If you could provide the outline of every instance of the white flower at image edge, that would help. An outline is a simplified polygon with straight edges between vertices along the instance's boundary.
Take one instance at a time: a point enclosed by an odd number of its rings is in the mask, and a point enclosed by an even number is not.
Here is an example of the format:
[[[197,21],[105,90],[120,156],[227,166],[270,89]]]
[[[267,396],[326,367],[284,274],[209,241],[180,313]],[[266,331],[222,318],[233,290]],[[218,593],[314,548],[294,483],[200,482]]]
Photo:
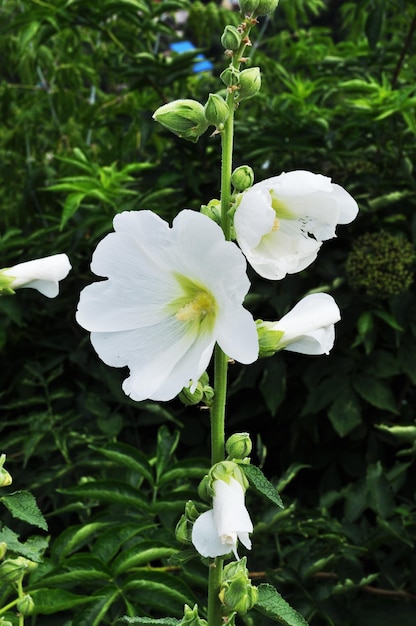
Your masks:
[[[209,363],[216,342],[229,357],[245,364],[255,361],[258,355],[258,341],[255,323],[250,313],[242,307],[242,303],[250,284],[246,274],[246,262],[236,244],[226,241],[220,227],[203,214],[188,210],[180,212],[170,228],[168,223],[149,210],[119,213],[114,219],[114,230],[99,243],[92,258],[91,268],[94,273],[109,279],[87,286],[81,293],[76,319],[80,325],[91,332],[91,341],[100,358],[108,365],[116,367],[129,366],[130,374],[123,384],[123,391],[134,400],[152,399],[162,401],[174,398],[184,387],[195,386]]]
[[[251,549],[251,541],[249,535],[253,530],[253,525],[245,505],[243,488],[238,481],[230,476],[229,483],[222,480],[215,480],[212,485],[214,493],[212,509],[201,514],[194,523],[192,531],[192,541],[196,549],[202,556],[211,558],[228,554],[232,551],[237,559],[239,559],[237,552],[237,539],[248,549]]]
[[[264,322],[264,326],[271,330],[283,332],[278,348],[299,353],[314,355],[328,354],[334,345],[335,333],[334,324],[341,319],[339,308],[332,296],[324,293],[319,293],[306,296],[288,313],[277,322]]]
[[[286,173],[268,179],[254,185],[243,194],[234,216],[234,225],[238,243],[250,264],[258,274],[267,279],[279,280],[290,274],[298,272],[309,266],[315,259],[323,241],[335,237],[335,228],[337,224],[347,224],[354,220],[358,212],[358,205],[348,192],[325,176],[300,170]]]
[[[49,298],[53,298],[57,296],[59,292],[59,281],[64,279],[68,274],[71,268],[67,254],[57,254],[21,263],[7,269],[1,271],[2,274],[13,279],[9,286],[13,290],[21,288],[33,288]]]

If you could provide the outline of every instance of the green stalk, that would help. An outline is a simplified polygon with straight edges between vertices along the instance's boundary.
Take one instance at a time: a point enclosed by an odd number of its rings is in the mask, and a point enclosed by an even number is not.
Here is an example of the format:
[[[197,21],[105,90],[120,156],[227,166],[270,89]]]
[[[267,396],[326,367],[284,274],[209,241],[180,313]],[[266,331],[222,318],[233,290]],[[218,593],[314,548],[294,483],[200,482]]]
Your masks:
[[[217,344],[215,348],[214,359],[214,388],[215,392],[210,414],[211,420],[211,464],[213,465],[224,460],[225,438],[225,409],[226,405],[228,357]],[[231,240],[231,222],[229,213],[231,200],[231,182],[233,151],[235,102],[233,91],[229,91],[226,99],[230,112],[221,133],[222,143],[221,178],[221,226],[227,241]],[[208,626],[223,626],[221,603],[218,596],[222,579],[223,558],[217,557],[210,563],[208,586]],[[234,56],[232,62],[233,66],[239,69],[246,44],[242,42],[240,48]],[[251,27],[251,22],[246,21],[248,34]]]

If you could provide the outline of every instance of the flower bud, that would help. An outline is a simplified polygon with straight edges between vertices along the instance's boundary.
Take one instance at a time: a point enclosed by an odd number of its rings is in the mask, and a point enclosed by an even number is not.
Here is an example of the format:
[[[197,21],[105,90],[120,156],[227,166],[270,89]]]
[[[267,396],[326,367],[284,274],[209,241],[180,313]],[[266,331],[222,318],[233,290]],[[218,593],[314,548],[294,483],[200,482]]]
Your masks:
[[[222,81],[228,88],[237,86],[239,83],[240,72],[234,66],[229,66],[220,74],[220,78]]]
[[[35,606],[34,602],[32,598],[29,594],[25,595],[17,601],[17,608],[20,614],[24,616],[28,616],[32,614]]]
[[[256,320],[256,324],[259,343],[259,358],[268,357],[272,356],[279,350],[283,349],[285,347],[280,342],[285,332],[278,330],[272,330],[273,322],[265,322],[262,320]]]
[[[251,67],[244,70],[240,72],[239,80],[239,84],[238,101],[252,97],[257,94],[261,86],[261,82],[260,67]]]
[[[198,607],[196,604],[192,610],[186,603],[184,609],[184,615],[181,621],[178,626],[207,626],[207,621],[199,617],[198,612]]]
[[[255,14],[256,16],[260,16],[269,15],[273,13],[277,7],[279,0],[259,0],[257,8],[255,10]]]
[[[250,455],[252,448],[252,444],[249,433],[236,433],[229,437],[225,445],[227,453],[231,459],[243,459]]]
[[[8,548],[7,543],[3,542],[0,542],[0,560],[2,560],[6,554]]]
[[[255,605],[258,599],[258,592],[257,588],[252,586],[246,566],[246,556],[239,561],[235,561],[230,563],[224,567],[219,596],[221,602],[225,608],[226,612],[236,612],[243,615]]]
[[[205,117],[204,107],[199,102],[189,99],[183,99],[174,101],[160,107],[154,113],[153,118],[160,123],[166,128],[178,136],[185,139],[196,143],[199,138],[208,128],[208,123]]]
[[[224,99],[218,94],[214,94],[210,93],[208,97],[208,101],[205,105],[205,116],[208,123],[217,127],[217,128],[226,121],[229,115],[230,111],[228,106]]]
[[[212,498],[213,492],[211,488],[211,481],[208,475],[205,475],[200,482],[198,486],[197,492],[200,499],[204,501],[211,502]]]
[[[7,620],[2,617],[0,617],[0,626],[13,626],[12,622],[11,622]]]
[[[259,0],[240,0],[239,3],[241,11],[244,15],[251,15],[257,8],[259,4]]]
[[[26,570],[26,566],[16,558],[17,559],[7,559],[2,562],[0,566],[0,580],[7,583],[14,583],[22,578]]]
[[[175,529],[175,535],[178,542],[183,543],[191,543],[192,527],[193,524],[200,514],[192,500],[188,500],[185,505],[185,511],[178,522]]]
[[[230,478],[234,478],[239,483],[245,492],[248,487],[249,483],[241,467],[236,463],[231,461],[225,460],[214,465],[210,470],[208,475],[209,481],[209,486],[211,489],[212,483],[216,480],[221,480],[227,483],[230,483]]]
[[[0,457],[0,487],[2,487],[9,486],[12,482],[12,478],[10,474],[3,466],[6,460],[6,456],[7,455],[3,454]]]
[[[231,176],[231,182],[235,190],[239,192],[243,192],[252,186],[254,182],[254,174],[253,170],[250,166],[246,165],[242,165],[234,170]]]
[[[191,388],[183,388],[179,394],[179,398],[182,403],[186,406],[192,406],[200,403],[203,397],[203,392],[202,387],[198,381],[196,388],[192,393]]]
[[[227,25],[225,28],[223,33],[221,37],[221,42],[225,49],[235,51],[240,47],[242,39],[241,34],[235,26],[231,25]]]
[[[14,295],[15,293],[14,288],[13,290],[12,285],[14,281],[14,277],[3,274],[3,272],[8,270],[10,268],[3,268],[0,272],[0,296],[7,295]]]
[[[218,199],[213,199],[209,201],[208,205],[201,205],[201,213],[207,216],[219,225],[221,225],[221,203]]]

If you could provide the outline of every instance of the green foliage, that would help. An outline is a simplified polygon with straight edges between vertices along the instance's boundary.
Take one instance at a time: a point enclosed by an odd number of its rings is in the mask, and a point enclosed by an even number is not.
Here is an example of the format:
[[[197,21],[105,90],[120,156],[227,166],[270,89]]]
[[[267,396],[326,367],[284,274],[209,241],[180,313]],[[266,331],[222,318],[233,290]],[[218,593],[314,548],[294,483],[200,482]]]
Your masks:
[[[185,35],[219,68],[225,66],[216,46],[225,23],[238,24],[238,17],[210,3],[138,0],[72,1],[4,0],[0,10],[0,106],[3,122],[0,131],[0,246],[2,267],[56,252],[67,252],[74,268],[53,302],[28,289],[0,300],[0,437],[15,484],[33,494],[49,525],[50,548],[38,517],[39,536],[28,537],[26,521],[12,516],[21,509],[10,496],[0,535],[10,551],[40,564],[29,576],[27,588],[35,603],[34,626],[75,626],[123,623],[161,624],[160,616],[168,614],[172,626],[183,616],[183,603],[202,605],[207,572],[187,546],[181,551],[174,538],[174,527],[208,467],[194,455],[207,456],[208,425],[204,410],[173,402],[163,405],[132,402],[120,391],[122,372],[103,366],[73,319],[80,291],[91,278],[88,267],[97,240],[111,229],[112,216],[121,210],[152,209],[169,219],[182,207],[198,208],[218,195],[219,138],[203,136],[195,147],[179,141],[151,120],[156,108],[176,98],[205,99],[219,88],[210,73],[193,73],[196,51],[182,55],[169,53],[169,42],[178,38],[171,15],[176,9],[191,8]],[[416,155],[414,4],[406,0],[331,2],[281,0],[277,15],[261,22],[261,37],[253,41],[254,63],[262,69],[262,90],[237,110],[235,165],[250,164],[259,179],[293,169],[307,169],[329,175],[358,199],[361,215],[352,225],[339,227],[337,240],[325,243],[313,267],[285,281],[285,289],[250,275],[253,286],[246,306],[265,319],[279,319],[301,296],[318,287],[333,294],[343,312],[332,355],[318,358],[282,353],[246,368],[231,367],[229,429],[251,432],[263,470],[282,497],[284,510],[250,488],[246,496],[255,527],[249,570],[260,579],[261,597],[272,583],[312,626],[391,626],[399,613],[402,626],[414,626],[416,516],[414,503],[416,344],[416,294],[409,275],[416,237],[414,164]],[[352,288],[351,255],[364,256],[364,243],[380,237],[390,259],[388,276],[375,280],[372,250],[366,252],[365,285]],[[248,613],[244,622],[267,626],[283,613],[276,595],[270,608],[262,597],[258,611]],[[13,596],[10,584],[0,590],[0,605]],[[12,610],[6,618],[16,624]]]

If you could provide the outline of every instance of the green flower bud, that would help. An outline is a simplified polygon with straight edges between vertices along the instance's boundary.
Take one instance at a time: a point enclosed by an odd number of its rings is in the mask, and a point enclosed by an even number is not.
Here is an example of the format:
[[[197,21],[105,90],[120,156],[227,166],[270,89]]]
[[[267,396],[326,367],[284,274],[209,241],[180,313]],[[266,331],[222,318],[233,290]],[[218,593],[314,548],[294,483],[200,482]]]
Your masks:
[[[227,25],[225,28],[223,33],[221,37],[221,42],[225,49],[235,51],[240,47],[242,39],[241,34],[235,26],[231,25]]]
[[[166,128],[178,136],[185,139],[196,143],[199,138],[208,128],[208,123],[205,117],[204,107],[199,102],[189,99],[184,99],[171,102],[158,108],[152,117]]]
[[[234,170],[231,176],[231,182],[235,190],[239,192],[243,192],[252,186],[254,182],[254,174],[253,170],[250,166],[246,165],[242,165]]]
[[[13,626],[12,622],[11,622],[7,620],[2,617],[0,617],[0,626]]]
[[[197,493],[199,498],[204,501],[211,502],[212,498],[213,492],[211,488],[211,481],[208,475],[205,475],[198,485]]]
[[[225,445],[227,453],[231,459],[243,459],[250,455],[252,448],[252,444],[249,433],[235,433],[227,439],[226,445]]]
[[[240,78],[240,73],[237,69],[232,66],[229,66],[220,74],[220,78],[222,81],[228,88],[238,86]]]
[[[224,124],[230,113],[229,107],[223,98],[218,94],[214,94],[210,93],[208,97],[208,101],[205,105],[205,116],[207,121],[218,128],[220,125]]]
[[[219,596],[221,602],[225,608],[226,612],[236,612],[243,615],[255,605],[258,599],[258,592],[257,588],[252,586],[246,565],[246,559],[245,557],[239,561],[232,562],[224,567]]]
[[[16,558],[17,559],[7,559],[2,562],[0,566],[0,580],[7,583],[13,583],[23,578],[26,568],[26,566]]]
[[[185,505],[185,515],[187,519],[193,522],[198,518],[200,514],[197,508],[192,500],[188,500]]]
[[[244,70],[240,72],[240,76],[238,98],[239,101],[250,98],[257,94],[261,86],[261,82],[260,67],[251,67]]]
[[[3,466],[6,460],[6,456],[7,455],[3,454],[0,457],[0,487],[2,487],[9,486],[12,482],[12,478],[10,474]]]
[[[240,0],[239,3],[241,11],[244,15],[251,15],[257,8],[259,4],[259,0]]]
[[[272,356],[283,347],[279,345],[284,333],[283,331],[275,330],[271,330],[272,322],[265,322],[262,320],[256,320],[256,324],[259,342],[259,356],[260,358]]]
[[[35,606],[34,602],[32,598],[29,594],[24,595],[21,599],[19,599],[16,606],[20,614],[24,616],[28,616],[32,614]]]
[[[187,604],[185,604],[184,611],[184,616],[178,626],[207,626],[207,621],[199,617],[198,612],[198,607],[196,604],[192,610]]]
[[[6,554],[8,548],[7,543],[3,542],[0,542],[0,560],[2,560]]]
[[[277,7],[279,0],[259,0],[258,5],[255,11],[255,15],[260,16],[269,15],[273,13]]]
[[[219,225],[221,224],[221,203],[218,199],[213,199],[209,201],[208,205],[201,205],[201,213],[207,216]]]
[[[14,277],[3,274],[2,272],[10,268],[3,268],[0,272],[0,296],[7,295],[14,295],[15,293],[11,286],[13,283],[15,279]]]
[[[192,500],[187,500],[185,507],[185,511],[178,522],[175,529],[175,535],[178,542],[183,543],[191,543],[192,527],[193,524],[200,514]]]
[[[179,394],[179,398],[182,403],[186,406],[190,406],[195,405],[200,403],[203,397],[203,392],[202,387],[198,381],[198,383],[193,393],[190,388],[184,388]]]

